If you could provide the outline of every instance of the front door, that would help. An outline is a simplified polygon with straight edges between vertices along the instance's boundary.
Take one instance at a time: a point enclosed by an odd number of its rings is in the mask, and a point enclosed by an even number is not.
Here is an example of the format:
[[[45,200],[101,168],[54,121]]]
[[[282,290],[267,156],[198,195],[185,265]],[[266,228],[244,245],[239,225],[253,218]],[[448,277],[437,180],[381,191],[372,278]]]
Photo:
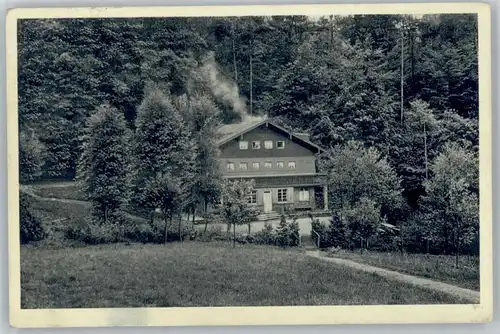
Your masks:
[[[266,213],[270,213],[272,210],[272,195],[271,191],[264,191],[263,195],[264,211]]]

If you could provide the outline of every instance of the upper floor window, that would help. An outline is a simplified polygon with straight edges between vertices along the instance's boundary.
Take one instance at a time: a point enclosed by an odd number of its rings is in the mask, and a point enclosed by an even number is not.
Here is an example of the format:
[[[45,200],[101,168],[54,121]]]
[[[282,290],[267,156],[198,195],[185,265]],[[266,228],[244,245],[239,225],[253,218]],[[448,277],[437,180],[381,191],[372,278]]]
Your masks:
[[[285,145],[285,142],[283,141],[277,141],[276,144],[277,149],[284,149]]]
[[[264,143],[265,149],[272,149],[273,147],[273,141],[265,141]]]
[[[240,141],[239,144],[239,148],[242,150],[247,150],[248,148],[248,141]]]
[[[276,163],[276,167],[279,168],[284,168],[284,163],[283,161],[279,161]]]
[[[248,165],[247,162],[240,162],[239,167],[241,170],[246,170],[248,169]]]
[[[252,149],[260,149],[260,141],[253,141],[252,144]]]
[[[272,167],[272,163],[271,161],[267,161],[264,163],[264,167],[268,169],[271,169]]]
[[[296,165],[295,161],[289,161],[288,164],[288,168],[293,169],[295,169]]]
[[[277,192],[278,198],[278,202],[286,202],[287,200],[287,189],[285,188],[283,189],[278,189],[278,194]]]
[[[248,203],[251,204],[256,204],[257,202],[257,192],[255,189],[248,197]]]
[[[259,169],[260,167],[260,163],[258,162],[253,162],[252,167],[254,169]]]
[[[309,196],[310,194],[308,189],[306,188],[300,188],[299,193],[299,201],[306,202],[310,201],[309,200]]]
[[[227,163],[227,170],[232,171],[234,171],[235,167],[234,163]]]

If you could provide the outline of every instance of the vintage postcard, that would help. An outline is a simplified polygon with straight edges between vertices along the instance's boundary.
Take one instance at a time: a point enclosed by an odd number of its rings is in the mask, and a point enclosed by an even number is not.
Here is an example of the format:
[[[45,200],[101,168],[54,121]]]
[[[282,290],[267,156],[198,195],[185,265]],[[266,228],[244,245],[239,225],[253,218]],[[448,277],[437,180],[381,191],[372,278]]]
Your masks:
[[[471,3],[421,4],[78,8],[12,9],[7,16],[8,158],[10,321],[14,327],[249,325],[487,322],[492,318],[491,71],[490,11],[487,4]]]

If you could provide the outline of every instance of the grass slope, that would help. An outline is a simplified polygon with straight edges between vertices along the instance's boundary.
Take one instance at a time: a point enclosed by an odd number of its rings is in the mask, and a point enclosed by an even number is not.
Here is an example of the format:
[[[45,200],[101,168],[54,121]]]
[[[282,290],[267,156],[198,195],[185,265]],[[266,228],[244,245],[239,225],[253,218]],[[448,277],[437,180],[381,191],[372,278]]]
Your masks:
[[[68,199],[79,200],[85,200],[84,192],[82,192],[78,183],[70,181],[65,182],[51,182],[37,183],[30,185],[33,190],[38,196],[50,198]]]
[[[455,268],[455,257],[448,255],[405,254],[395,253],[366,252],[362,254],[349,252],[340,252],[332,255],[336,257],[352,260],[356,262],[405,273],[437,280],[443,282],[462,287],[478,291],[480,287],[479,270],[479,257],[473,257],[461,256],[459,260],[459,268]]]
[[[205,306],[266,306],[289,305],[344,305],[461,303],[461,301],[443,294],[428,291],[384,279],[375,275],[347,270],[295,252],[260,246],[239,246],[234,250],[226,244],[187,242],[164,245],[112,245],[54,250],[32,247],[21,247],[21,266],[22,308],[134,307]]]

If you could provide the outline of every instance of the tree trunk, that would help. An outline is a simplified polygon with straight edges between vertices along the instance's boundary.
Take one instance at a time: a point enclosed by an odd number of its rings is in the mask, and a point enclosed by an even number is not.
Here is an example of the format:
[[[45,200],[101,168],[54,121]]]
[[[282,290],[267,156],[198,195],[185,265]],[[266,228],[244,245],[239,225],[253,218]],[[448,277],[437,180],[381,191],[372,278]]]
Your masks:
[[[415,84],[414,71],[415,64],[414,49],[414,40],[413,31],[410,24],[409,34],[410,50],[411,68],[410,70],[411,74],[411,81],[413,85]]]
[[[404,255],[404,246],[403,229],[403,225],[402,223],[400,229],[400,233],[401,249],[401,255]]]
[[[164,244],[166,244],[168,239],[168,220],[167,216],[165,212],[163,212],[164,216]]]
[[[250,115],[254,114],[253,113],[253,80],[252,63],[253,43],[254,42],[250,41],[250,59],[249,63],[250,67],[250,78],[249,82],[250,86],[250,90],[249,94],[250,100]]]
[[[155,214],[155,210],[154,208],[150,214],[150,224],[153,225],[154,223]]]
[[[233,248],[235,248],[235,228],[236,224],[234,222],[233,224]]]
[[[234,73],[234,78],[237,85],[238,79],[237,65],[236,60],[236,55],[235,42],[234,33],[233,31],[232,42],[233,59]]]
[[[425,163],[425,179],[428,180],[428,157],[427,146],[427,142],[426,125],[424,120],[424,126],[423,124],[424,132],[424,145]]]
[[[457,223],[456,234],[456,242],[455,267],[457,268],[459,267],[459,263],[460,245],[460,238],[458,229],[458,225]]]
[[[108,219],[107,215],[108,217],[107,212],[107,207],[105,204],[104,209],[104,225],[108,224],[107,223],[107,217]]]
[[[333,17],[334,16],[330,15],[329,20],[329,26],[330,42],[330,50],[334,49],[333,48]]]
[[[248,232],[249,236],[251,232],[251,225],[252,224],[248,223]]]
[[[182,242],[183,241],[182,236],[182,216],[180,212],[178,215],[178,226],[179,240]]]
[[[404,120],[403,117],[403,113],[404,93],[404,26],[402,22],[401,29],[401,71],[400,94],[401,100],[400,104],[401,112],[400,110],[401,116],[400,114],[401,119],[401,123],[402,125]]]

